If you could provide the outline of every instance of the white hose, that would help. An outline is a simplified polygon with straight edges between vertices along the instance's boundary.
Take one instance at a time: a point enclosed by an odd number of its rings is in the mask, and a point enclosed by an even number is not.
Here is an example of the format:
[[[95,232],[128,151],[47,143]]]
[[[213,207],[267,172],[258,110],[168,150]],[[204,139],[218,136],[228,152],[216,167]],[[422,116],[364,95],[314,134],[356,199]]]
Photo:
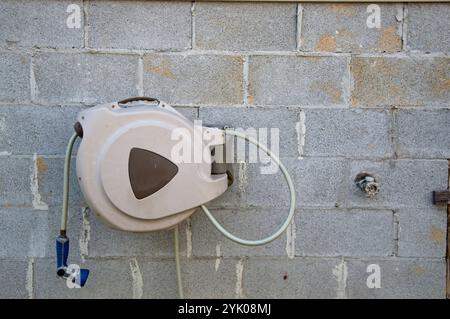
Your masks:
[[[73,133],[69,140],[68,144],[66,148],[66,152],[64,165],[63,186],[63,202],[61,216],[61,223],[60,230],[65,232],[67,228],[68,210],[69,183],[70,168],[71,162],[71,156],[74,144],[78,136],[78,133]]]
[[[174,229],[174,241],[175,261],[176,265],[177,283],[179,297],[180,299],[184,299],[184,295],[182,282],[181,271],[180,259],[179,248],[179,229],[177,224]]]
[[[200,206],[206,215],[212,223],[224,236],[237,243],[249,246],[257,246],[266,244],[276,239],[284,232],[291,222],[295,212],[296,200],[294,185],[290,176],[287,170],[278,157],[265,146],[249,136],[237,131],[226,129],[224,133],[246,140],[266,152],[268,156],[272,158],[279,167],[284,176],[289,188],[290,194],[290,206],[288,215],[283,225],[273,234],[265,238],[258,240],[248,240],[237,237],[226,230],[214,217],[205,205]]]

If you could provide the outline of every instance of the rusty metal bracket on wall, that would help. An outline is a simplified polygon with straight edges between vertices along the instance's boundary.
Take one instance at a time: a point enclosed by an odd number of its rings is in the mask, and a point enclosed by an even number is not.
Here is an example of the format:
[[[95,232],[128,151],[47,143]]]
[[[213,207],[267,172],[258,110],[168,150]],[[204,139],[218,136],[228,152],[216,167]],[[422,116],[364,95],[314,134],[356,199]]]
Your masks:
[[[448,161],[448,189],[440,191],[433,191],[432,194],[433,205],[447,205],[447,234],[446,261],[447,265],[446,284],[446,295],[447,299],[450,299],[450,158]]]
[[[433,204],[435,205],[446,204],[450,204],[450,190],[445,190],[443,191],[433,191]]]
[[[447,299],[450,299],[450,190],[446,190],[442,191],[433,191],[432,195],[433,199],[433,205],[447,205],[447,239],[446,258],[447,266],[446,293]],[[449,162],[449,188],[450,186],[450,160]]]
[[[447,268],[446,275],[446,295],[447,299],[450,299],[450,158],[448,161],[448,190],[440,191],[433,191],[433,205],[447,205],[447,226],[446,259]]]

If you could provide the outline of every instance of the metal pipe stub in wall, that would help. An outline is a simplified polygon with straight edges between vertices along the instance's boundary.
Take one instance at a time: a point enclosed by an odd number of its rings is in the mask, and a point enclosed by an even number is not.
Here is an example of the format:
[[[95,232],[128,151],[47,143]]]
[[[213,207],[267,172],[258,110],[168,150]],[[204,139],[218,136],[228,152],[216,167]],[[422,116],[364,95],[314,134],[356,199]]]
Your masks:
[[[373,197],[379,193],[380,189],[380,185],[377,181],[375,177],[369,173],[361,172],[356,176],[355,181],[357,187],[361,189],[368,197]]]

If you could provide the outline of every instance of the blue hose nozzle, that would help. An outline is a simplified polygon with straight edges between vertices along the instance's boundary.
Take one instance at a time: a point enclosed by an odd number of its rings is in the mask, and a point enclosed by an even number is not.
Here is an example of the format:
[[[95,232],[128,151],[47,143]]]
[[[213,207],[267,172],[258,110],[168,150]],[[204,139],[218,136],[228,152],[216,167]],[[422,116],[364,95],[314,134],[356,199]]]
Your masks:
[[[69,238],[64,235],[59,235],[56,240],[57,265],[57,275],[61,277],[65,275],[67,266],[67,262],[69,251]]]
[[[72,273],[68,270],[68,266],[67,262],[69,253],[69,241],[68,237],[62,234],[57,237],[56,242],[57,267],[57,276],[67,279],[71,279],[74,284],[78,284],[81,287],[83,287],[88,279],[89,271],[88,269],[80,269],[76,273]]]
[[[81,286],[79,287],[83,287],[87,281],[89,274],[89,270],[87,269],[80,269],[79,273],[79,277],[77,278],[78,284]]]

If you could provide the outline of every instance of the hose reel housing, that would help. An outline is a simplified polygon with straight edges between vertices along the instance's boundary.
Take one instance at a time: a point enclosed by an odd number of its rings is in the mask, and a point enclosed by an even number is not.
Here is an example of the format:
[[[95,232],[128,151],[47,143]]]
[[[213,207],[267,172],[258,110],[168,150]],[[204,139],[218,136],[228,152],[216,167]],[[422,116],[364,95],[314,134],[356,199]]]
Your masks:
[[[83,194],[89,206],[98,216],[114,228],[134,232],[144,232],[170,228],[190,216],[201,205],[217,197],[226,191],[228,187],[227,174],[212,174],[211,168],[213,160],[210,152],[204,152],[202,161],[182,161],[174,157],[174,149],[180,141],[174,138],[174,130],[190,135],[194,141],[200,141],[202,149],[210,149],[225,143],[225,135],[223,130],[196,126],[190,121],[166,103],[150,98],[136,98],[113,103],[103,104],[80,112],[78,116],[78,130],[82,130],[82,140],[76,157],[77,177]]]

